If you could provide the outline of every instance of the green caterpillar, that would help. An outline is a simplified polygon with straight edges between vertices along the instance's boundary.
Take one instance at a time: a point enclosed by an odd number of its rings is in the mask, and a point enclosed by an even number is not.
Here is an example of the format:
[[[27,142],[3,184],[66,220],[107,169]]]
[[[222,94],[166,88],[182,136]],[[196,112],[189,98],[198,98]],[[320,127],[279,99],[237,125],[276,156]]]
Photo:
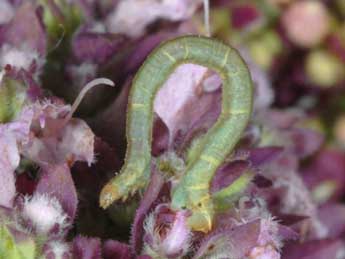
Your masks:
[[[236,50],[214,39],[196,36],[184,36],[163,43],[151,53],[138,72],[134,80],[129,99],[127,118],[127,151],[124,165],[119,174],[112,179],[102,190],[100,198],[101,207],[106,208],[114,201],[120,199],[124,200],[139,189],[146,186],[150,178],[151,148],[154,98],[157,92],[177,66],[187,63],[197,64],[210,68],[219,74],[223,80],[222,97],[222,111],[216,123],[203,137],[194,153],[193,159],[188,162],[185,173],[172,195],[172,208],[177,210],[182,209],[188,209],[193,213],[189,218],[189,223],[193,230],[207,231],[211,229],[213,214],[213,208],[212,199],[209,193],[210,182],[217,169],[234,148],[246,126],[250,118],[252,109],[252,83],[248,69]]]

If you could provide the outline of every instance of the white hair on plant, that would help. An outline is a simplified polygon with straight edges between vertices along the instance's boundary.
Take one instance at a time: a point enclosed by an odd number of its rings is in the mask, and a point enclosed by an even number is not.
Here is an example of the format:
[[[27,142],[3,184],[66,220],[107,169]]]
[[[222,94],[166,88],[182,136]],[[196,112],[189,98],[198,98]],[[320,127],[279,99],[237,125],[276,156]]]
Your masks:
[[[60,231],[65,229],[68,225],[68,216],[64,211],[60,203],[57,199],[46,194],[41,194],[37,193],[32,196],[26,196],[24,199],[24,204],[23,209],[21,215],[23,219],[29,221],[31,224],[32,230],[36,231],[39,234],[48,234],[52,230],[54,226],[58,225]]]
[[[156,255],[156,253],[158,250],[157,244],[159,241],[157,232],[155,230],[155,224],[154,213],[150,213],[146,218],[144,222],[144,230],[146,234],[150,235],[150,236],[152,239],[152,244],[146,244],[148,243],[144,242],[144,252],[149,255]]]
[[[79,65],[73,65],[69,66],[70,74],[75,85],[83,85],[85,84],[87,79],[96,77],[97,71],[98,66],[95,64],[87,62],[85,62]]]
[[[76,119],[73,122],[65,124],[63,132],[63,137],[60,143],[60,147],[59,148],[61,152],[58,152],[63,156],[56,155],[62,159],[73,161],[80,160],[87,161],[89,167],[94,161],[94,135],[92,131],[89,127],[84,121]]]
[[[270,244],[269,244],[265,246],[259,246],[255,247],[250,251],[249,258],[254,259],[280,259],[281,257],[280,253],[275,248],[275,247]]]
[[[70,254],[70,248],[68,244],[60,241],[51,241],[47,244],[48,250],[47,248],[46,254],[53,254],[55,259],[61,259],[66,258],[66,255],[69,256]],[[68,258],[70,257],[67,257]]]
[[[308,190],[300,176],[296,172],[292,171],[279,178],[274,181],[274,188],[278,189],[281,188],[285,188],[286,190],[284,196],[282,200],[282,212],[287,213],[287,214],[293,212],[298,213],[302,213],[310,217],[311,224],[318,238],[322,238],[326,237],[328,233],[328,229],[324,224],[319,218],[317,214],[317,209],[315,204],[312,199]]]
[[[345,246],[344,244],[337,250],[336,254],[336,258],[334,259],[345,259]]]
[[[176,254],[181,253],[185,255],[191,246],[192,233],[190,229],[187,224],[187,213],[183,211],[178,211],[175,216],[174,222],[172,223],[169,231],[167,235],[161,243],[161,248],[168,257],[172,256]]]
[[[104,24],[100,22],[95,22],[91,25],[90,32],[101,33],[106,33],[106,28]]]
[[[38,52],[25,48],[26,47],[18,48],[14,47],[7,44],[3,45],[0,51],[0,65],[1,67],[5,67],[6,65],[10,65],[17,68],[21,68],[27,70],[28,70],[34,61],[36,61],[38,66],[39,65],[44,62],[40,60]]]
[[[175,216],[175,221],[168,225],[169,230],[167,231],[166,235],[162,236],[161,234],[162,230],[162,226],[156,226],[154,213],[149,214],[146,218],[144,226],[145,233],[149,235],[152,239],[152,244],[145,244],[144,249],[146,253],[151,254],[154,258],[157,254],[162,257],[168,257],[168,258],[176,256],[180,254],[181,257],[187,253],[191,247],[192,233],[187,225],[186,219],[187,215],[185,211],[178,211]]]
[[[269,215],[268,217],[264,218],[261,219],[260,224],[260,232],[258,240],[259,245],[265,245],[269,244],[274,245],[274,247],[278,250],[280,250],[282,246],[282,240],[280,236],[279,235],[279,230],[278,223],[277,219],[273,216]]]
[[[235,211],[239,214],[240,218],[239,220],[234,219],[234,222],[237,226],[248,223],[254,220],[261,218],[269,218],[270,214],[267,208],[267,204],[266,204],[265,200],[259,197],[251,198],[247,196],[244,196],[239,199],[239,204],[238,208],[235,208]],[[253,206],[249,208],[246,208],[246,203],[248,202],[253,202]]]
[[[222,259],[226,258],[237,259],[241,259],[243,258],[241,253],[237,250],[238,245],[231,237],[225,233],[221,233],[223,232],[221,230],[219,233],[209,239],[207,246],[204,247],[202,251],[195,255],[194,255],[193,259],[199,258],[208,259]]]
[[[46,125],[46,121],[48,117],[54,119],[58,118],[63,114],[68,114],[71,110],[71,106],[67,104],[56,102],[50,99],[45,98],[43,99],[30,104],[28,104],[27,109],[29,109],[33,111],[33,117],[32,121],[37,121],[38,124],[41,129],[44,129]]]

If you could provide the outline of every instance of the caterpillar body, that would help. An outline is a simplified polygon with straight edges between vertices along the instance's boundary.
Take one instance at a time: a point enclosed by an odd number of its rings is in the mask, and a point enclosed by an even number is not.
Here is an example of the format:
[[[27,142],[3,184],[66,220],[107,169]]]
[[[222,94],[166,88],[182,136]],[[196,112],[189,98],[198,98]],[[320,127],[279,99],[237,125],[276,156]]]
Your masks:
[[[185,173],[180,182],[173,192],[171,205],[173,209],[189,209],[192,213],[188,220],[191,227],[195,230],[208,231],[212,227],[213,209],[212,199],[209,193],[210,182],[217,169],[234,148],[246,126],[250,118],[252,109],[252,83],[248,69],[236,50],[217,40],[200,36],[184,36],[163,43],[151,53],[137,73],[133,83],[129,98],[127,118],[127,151],[124,164],[119,175],[115,176],[102,190],[100,198],[101,207],[106,208],[114,201],[120,199],[125,200],[128,196],[147,184],[150,176],[151,148],[154,98],[157,92],[177,66],[187,63],[197,64],[210,68],[219,74],[223,81],[222,94],[222,109],[218,119],[212,127],[203,137],[197,148],[197,154],[187,165]]]

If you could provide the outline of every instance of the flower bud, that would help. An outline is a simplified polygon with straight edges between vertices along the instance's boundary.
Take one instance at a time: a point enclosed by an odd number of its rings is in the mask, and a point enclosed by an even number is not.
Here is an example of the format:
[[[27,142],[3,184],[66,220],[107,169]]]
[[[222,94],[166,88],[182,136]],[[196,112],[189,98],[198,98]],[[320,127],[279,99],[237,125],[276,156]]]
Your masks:
[[[153,257],[157,256],[171,258],[179,258],[187,253],[190,247],[191,231],[187,224],[187,218],[190,214],[186,211],[179,211],[175,213],[171,211],[166,205],[161,205],[156,208],[155,212],[148,216],[144,227],[146,234],[144,238],[145,244],[145,252]]]
[[[328,12],[324,4],[319,1],[297,1],[292,4],[282,16],[282,24],[285,29],[290,40],[295,44],[301,47],[311,47],[316,45],[320,43],[328,33],[330,29],[330,20]]]
[[[330,87],[338,83],[345,78],[345,68],[343,64],[334,56],[328,52],[324,50],[315,50],[310,53],[307,57],[305,65],[306,72],[309,79],[312,83],[324,87]]]
[[[23,224],[28,227],[29,226],[38,234],[43,235],[47,235],[55,231],[59,233],[66,229],[68,225],[67,216],[63,210],[58,200],[54,197],[49,197],[48,195],[36,193],[31,197],[25,197],[23,206],[21,214],[23,220]]]

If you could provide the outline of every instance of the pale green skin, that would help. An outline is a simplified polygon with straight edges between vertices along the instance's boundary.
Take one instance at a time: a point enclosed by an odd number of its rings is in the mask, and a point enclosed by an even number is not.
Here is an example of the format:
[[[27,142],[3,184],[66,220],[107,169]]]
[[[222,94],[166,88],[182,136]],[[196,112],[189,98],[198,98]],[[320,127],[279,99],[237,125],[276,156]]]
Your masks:
[[[116,200],[121,199],[125,200],[130,194],[147,185],[150,175],[152,130],[153,120],[153,107],[155,95],[167,79],[179,65],[187,63],[197,64],[210,68],[219,74],[223,80],[222,97],[222,111],[217,121],[214,125],[194,148],[193,155],[187,165],[186,171],[179,184],[173,192],[171,205],[174,210],[187,209],[192,210],[192,215],[189,219],[189,223],[193,229],[207,232],[211,227],[213,215],[213,205],[209,190],[210,182],[217,169],[231,152],[240,138],[251,116],[253,88],[248,68],[236,50],[214,39],[195,36],[184,36],[164,43],[153,51],[139,70],[134,80],[130,94],[127,117],[127,151],[124,165],[119,175],[115,176],[103,189],[100,198],[100,204],[104,209]]]

